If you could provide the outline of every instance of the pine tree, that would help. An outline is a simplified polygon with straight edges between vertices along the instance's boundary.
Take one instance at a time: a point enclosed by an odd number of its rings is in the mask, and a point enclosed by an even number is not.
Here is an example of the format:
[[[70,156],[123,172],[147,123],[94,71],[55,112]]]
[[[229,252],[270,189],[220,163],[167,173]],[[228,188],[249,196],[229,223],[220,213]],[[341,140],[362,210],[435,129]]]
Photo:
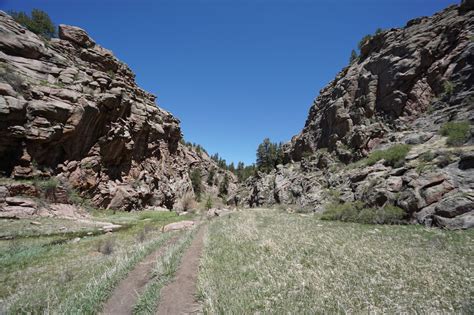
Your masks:
[[[33,9],[31,12],[31,17],[24,12],[20,12],[10,11],[9,13],[13,18],[16,22],[22,25],[32,32],[41,36],[47,39],[56,36],[56,27],[47,13],[41,10],[37,9]]]
[[[215,170],[213,167],[209,172],[208,176],[206,181],[209,186],[212,186],[214,183]]]
[[[357,52],[353,49],[351,53],[350,60],[350,62],[351,64],[356,61],[358,57]]]
[[[272,143],[269,138],[265,138],[263,142],[258,146],[257,151],[257,168],[263,172],[268,173],[278,165],[283,163],[283,145],[281,142],[277,144],[278,143]]]
[[[208,211],[211,207],[212,209],[213,204],[211,196],[207,196],[209,197],[207,198],[205,206]]]
[[[237,177],[239,181],[240,182],[242,182],[243,181],[244,171],[245,166],[244,163],[239,161],[237,166],[236,173]]]
[[[196,198],[197,201],[200,201],[202,190],[201,173],[199,169],[194,169],[191,173],[191,175],[190,176],[193,188]]]
[[[219,188],[219,195],[220,197],[224,197],[227,196],[228,192],[229,184],[229,179],[227,174],[226,173],[222,181]]]

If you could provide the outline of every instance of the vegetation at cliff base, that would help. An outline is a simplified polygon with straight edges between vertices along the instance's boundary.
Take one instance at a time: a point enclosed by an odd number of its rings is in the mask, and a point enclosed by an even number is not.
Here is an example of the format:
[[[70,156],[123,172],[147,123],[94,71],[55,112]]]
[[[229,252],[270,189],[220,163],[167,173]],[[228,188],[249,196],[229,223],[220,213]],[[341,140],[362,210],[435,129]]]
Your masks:
[[[355,222],[369,224],[396,224],[401,223],[406,214],[404,210],[398,207],[392,205],[388,205],[378,208],[366,208],[362,202],[347,202],[345,203],[337,203],[329,204],[321,216],[321,220],[337,220],[347,222]]]

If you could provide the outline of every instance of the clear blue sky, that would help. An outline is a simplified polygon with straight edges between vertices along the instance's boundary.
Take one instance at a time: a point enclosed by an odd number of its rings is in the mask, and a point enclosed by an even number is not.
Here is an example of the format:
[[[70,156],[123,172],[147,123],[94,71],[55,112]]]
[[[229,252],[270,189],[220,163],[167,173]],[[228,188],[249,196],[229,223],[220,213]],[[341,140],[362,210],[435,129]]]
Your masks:
[[[48,12],[56,24],[62,23],[81,26],[101,45],[111,50],[134,70],[139,85],[158,96],[158,104],[180,118],[186,140],[202,144],[210,153],[216,152],[229,161],[243,161],[247,164],[254,162],[256,147],[266,136],[275,141],[288,141],[303,128],[310,105],[320,89],[333,79],[339,70],[346,65],[351,51],[365,34],[372,33],[379,27],[388,28],[404,26],[409,19],[434,13],[461,0],[224,0],[169,0],[165,1],[115,0],[0,0],[0,9],[29,11],[33,8],[39,8]]]

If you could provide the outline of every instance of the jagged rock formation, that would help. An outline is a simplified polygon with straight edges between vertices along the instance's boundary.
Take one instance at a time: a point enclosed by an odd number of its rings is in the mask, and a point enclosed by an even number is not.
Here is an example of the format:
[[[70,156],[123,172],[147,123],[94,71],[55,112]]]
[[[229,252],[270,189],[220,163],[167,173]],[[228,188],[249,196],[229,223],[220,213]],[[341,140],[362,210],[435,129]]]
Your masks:
[[[444,140],[438,133],[440,126],[447,121],[474,121],[474,19],[473,2],[469,0],[458,6],[452,6],[431,17],[423,17],[409,21],[404,28],[387,30],[373,36],[362,46],[360,57],[337,75],[336,79],[322,90],[310,109],[308,118],[302,132],[285,145],[285,163],[269,174],[260,173],[246,182],[233,199],[246,206],[293,204],[320,210],[327,203],[335,199],[347,201],[361,200],[368,206],[382,206],[389,203],[403,208],[412,220],[429,225],[433,224],[450,227],[474,227],[474,171],[472,163],[473,138],[457,149],[447,147]],[[386,148],[396,143],[405,143],[413,145],[404,167],[396,168],[379,163],[369,167],[355,164],[356,168],[344,166],[367,156],[372,150]],[[431,160],[427,162],[423,153],[432,151]]]
[[[134,75],[128,66],[115,58],[112,52],[98,45],[80,28],[64,25],[59,26],[59,37],[46,41],[21,26],[5,13],[0,11],[0,171],[4,176],[19,179],[54,176],[90,198],[97,207],[131,210],[154,206],[173,208],[182,196],[193,191],[189,175],[191,169],[199,168],[204,178],[212,168],[218,170],[216,177],[221,181],[225,173],[204,153],[198,153],[182,144],[182,136],[178,120],[168,112],[156,106],[154,96],[136,85]],[[229,171],[230,190],[235,189],[236,178]],[[7,185],[3,199],[16,194]],[[204,190],[214,194],[217,188],[207,186],[203,177]]]

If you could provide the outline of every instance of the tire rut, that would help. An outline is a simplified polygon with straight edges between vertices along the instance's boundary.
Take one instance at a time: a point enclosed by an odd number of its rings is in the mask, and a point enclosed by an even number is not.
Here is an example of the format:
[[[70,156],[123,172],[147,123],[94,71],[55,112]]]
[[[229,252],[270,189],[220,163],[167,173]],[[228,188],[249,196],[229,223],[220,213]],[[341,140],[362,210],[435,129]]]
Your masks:
[[[139,296],[143,291],[146,285],[151,279],[153,267],[159,257],[165,253],[168,247],[177,241],[181,235],[177,235],[166,241],[161,247],[150,254],[137,264],[134,269],[130,271],[125,279],[121,280],[117,287],[114,290],[112,294],[104,305],[101,314],[120,315],[132,315],[133,307],[137,301]]]
[[[192,314],[201,312],[201,308],[195,297],[196,291],[196,285],[200,259],[204,245],[204,237],[207,227],[201,225],[190,246],[182,257],[180,265],[172,282],[171,282],[160,291],[160,299],[156,315],[157,314]]]

